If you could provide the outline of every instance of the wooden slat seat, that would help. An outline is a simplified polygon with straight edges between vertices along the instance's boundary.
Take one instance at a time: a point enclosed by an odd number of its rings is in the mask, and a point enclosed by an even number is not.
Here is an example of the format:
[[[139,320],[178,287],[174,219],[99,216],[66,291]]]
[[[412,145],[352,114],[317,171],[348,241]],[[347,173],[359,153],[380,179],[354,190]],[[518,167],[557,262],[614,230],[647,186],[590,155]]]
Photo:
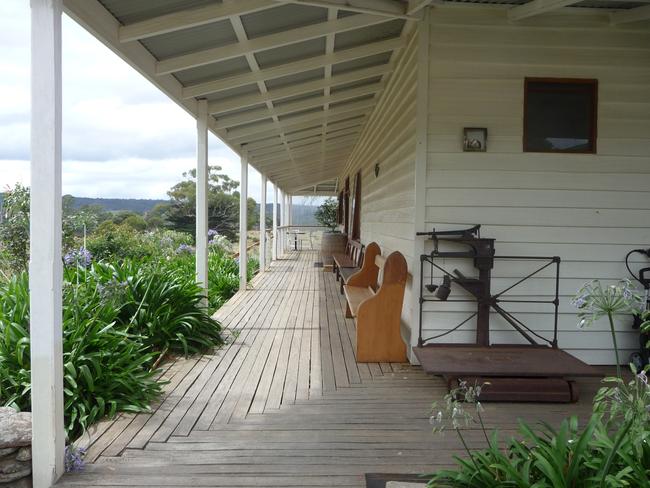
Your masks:
[[[359,241],[349,239],[347,242],[345,253],[336,253],[332,255],[333,263],[332,271],[336,274],[337,280],[341,280],[341,286],[340,291],[343,295],[343,285],[345,280],[341,278],[341,273],[343,269],[352,269],[355,271],[359,270],[363,259],[364,247]],[[349,272],[347,272],[345,276],[349,276]]]
[[[345,293],[346,299],[348,303],[352,317],[356,317],[358,309],[362,302],[369,298],[373,297],[375,293],[373,289],[369,287],[365,288],[361,287],[351,287],[345,286]]]
[[[351,257],[346,254],[341,253],[337,253],[332,255],[334,261],[336,265],[339,269],[344,268],[352,268],[356,267],[356,263]]]

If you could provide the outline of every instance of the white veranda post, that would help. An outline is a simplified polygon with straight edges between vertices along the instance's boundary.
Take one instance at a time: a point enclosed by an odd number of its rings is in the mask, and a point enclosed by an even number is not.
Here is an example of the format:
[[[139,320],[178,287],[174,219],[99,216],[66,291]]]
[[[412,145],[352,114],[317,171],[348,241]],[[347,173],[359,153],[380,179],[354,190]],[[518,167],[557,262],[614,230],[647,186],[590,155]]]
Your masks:
[[[62,124],[61,27],[62,0],[31,0],[31,160],[30,255],[29,278],[30,300],[32,426],[33,430],[32,449],[33,483],[34,488],[49,488],[64,473],[64,459],[65,439],[63,407],[62,292],[62,241],[61,130]]]
[[[280,245],[281,243],[280,250],[281,254],[284,254],[286,248],[287,230],[286,228],[287,224],[287,215],[286,211],[287,205],[287,197],[286,193],[282,192],[281,197],[282,195],[281,201],[282,200],[280,212],[281,218],[281,223],[282,229],[281,233],[282,235]]]
[[[261,184],[260,217],[260,224],[259,228],[260,232],[259,245],[259,268],[262,273],[266,268],[266,204],[267,182],[267,177],[263,174],[261,177]]]
[[[273,211],[272,215],[273,221],[273,236],[272,257],[273,261],[277,259],[278,251],[278,225],[277,216],[278,192],[278,188],[276,184],[273,184]]]
[[[288,225],[291,226],[293,225],[293,196],[289,195],[288,198]]]
[[[247,204],[248,182],[248,159],[246,147],[243,147],[241,157],[241,172],[240,195],[239,250],[240,290],[245,290],[247,285]]]
[[[198,101],[197,134],[197,162],[196,193],[196,253],[195,257],[196,265],[196,281],[203,287],[206,298],[208,294],[208,142],[208,111],[207,100],[203,99]]]

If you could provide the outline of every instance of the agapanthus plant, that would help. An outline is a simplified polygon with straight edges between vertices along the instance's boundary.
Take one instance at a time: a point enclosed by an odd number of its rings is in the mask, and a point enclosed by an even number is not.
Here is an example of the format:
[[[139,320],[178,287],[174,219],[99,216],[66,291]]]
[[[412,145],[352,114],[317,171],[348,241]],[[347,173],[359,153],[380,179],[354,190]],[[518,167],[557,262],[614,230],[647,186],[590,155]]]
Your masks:
[[[194,249],[190,246],[186,244],[181,244],[175,251],[177,255],[186,254],[192,254],[194,253]]]
[[[578,308],[579,324],[580,328],[590,326],[599,319],[606,316],[609,322],[616,359],[617,376],[621,377],[619,353],[614,322],[614,315],[639,314],[644,309],[644,300],[629,280],[621,280],[617,284],[607,285],[602,285],[599,280],[594,280],[585,284],[572,300],[572,304]]]
[[[88,250],[81,246],[79,249],[72,250],[65,254],[64,258],[64,262],[66,266],[74,266],[89,267],[92,262],[92,254]]]
[[[65,447],[65,472],[80,472],[84,470],[85,464],[84,459],[86,452],[85,448],[80,448],[75,446],[71,444]]]
[[[470,425],[472,423],[480,423],[483,432],[486,440],[489,443],[488,435],[483,422],[482,416],[483,408],[479,399],[482,390],[485,384],[477,384],[471,385],[466,381],[460,380],[458,388],[451,390],[444,398],[442,408],[438,410],[438,405],[435,401],[432,407],[432,414],[430,418],[430,422],[433,427],[433,431],[439,433],[443,432],[446,428],[450,427],[455,431],[469,456],[473,456],[461,432],[461,427]],[[469,410],[465,408],[465,404],[474,405]],[[474,410],[476,414],[476,419],[471,411]]]

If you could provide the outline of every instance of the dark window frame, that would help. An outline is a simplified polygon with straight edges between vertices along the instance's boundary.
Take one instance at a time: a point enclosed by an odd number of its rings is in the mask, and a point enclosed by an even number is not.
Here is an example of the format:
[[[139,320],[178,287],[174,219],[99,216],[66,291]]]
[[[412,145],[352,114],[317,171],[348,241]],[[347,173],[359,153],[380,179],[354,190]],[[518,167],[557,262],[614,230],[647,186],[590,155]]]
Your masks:
[[[354,195],[352,211],[352,224],[351,235],[352,239],[356,240],[360,240],[361,214],[361,182],[362,180],[361,171],[358,171],[355,176],[354,183]]]
[[[349,215],[350,205],[350,180],[349,176],[345,178],[344,195],[344,207],[343,211],[344,223],[343,221],[344,229],[344,233],[348,236],[350,231],[349,227],[350,219],[349,220],[350,214]]]
[[[598,103],[598,80],[585,78],[549,78],[527,77],[524,80],[523,137],[522,143],[523,147],[523,152],[538,153],[567,154],[597,154],[597,148]],[[588,149],[579,151],[573,150],[533,149],[528,147],[528,97],[531,83],[552,83],[564,85],[569,89],[573,84],[575,91],[587,93],[591,95],[591,114],[589,114],[589,118],[591,126],[589,135],[590,145]],[[546,89],[545,93],[554,91]],[[583,85],[581,88],[576,85]]]

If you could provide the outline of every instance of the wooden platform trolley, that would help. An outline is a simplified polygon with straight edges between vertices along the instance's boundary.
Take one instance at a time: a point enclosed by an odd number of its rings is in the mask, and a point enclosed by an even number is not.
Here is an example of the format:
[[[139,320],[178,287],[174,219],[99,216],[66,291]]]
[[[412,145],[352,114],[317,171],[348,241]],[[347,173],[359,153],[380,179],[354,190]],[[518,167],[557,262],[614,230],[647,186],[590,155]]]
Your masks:
[[[558,324],[560,269],[561,258],[557,256],[500,256],[495,253],[495,240],[480,236],[480,224],[468,229],[424,232],[417,235],[429,237],[433,242],[433,252],[421,255],[418,345],[413,349],[425,372],[443,376],[451,389],[461,380],[486,384],[482,394],[482,401],[511,401],[572,402],[577,400],[578,393],[572,378],[580,376],[600,376],[597,370],[558,348]],[[429,337],[423,337],[423,321],[424,305],[431,302],[456,302],[475,303],[477,308],[459,323],[445,331]],[[544,306],[553,307],[553,333],[551,338],[544,337],[506,309],[509,304]],[[525,262],[534,263],[534,270],[497,293],[492,288],[492,271],[496,261]],[[515,288],[549,268],[554,270],[552,298],[515,298],[508,295]],[[523,338],[523,344],[494,344],[490,338],[490,318],[497,315]],[[445,343],[440,340],[474,320],[476,324],[475,340],[471,343]],[[447,270],[442,263],[447,260],[469,260],[476,270],[475,276],[467,276],[457,269]],[[431,271],[430,283],[424,283],[424,271],[428,265]],[[442,275],[441,284],[433,284],[434,271]],[[466,292],[456,299],[453,289]]]

